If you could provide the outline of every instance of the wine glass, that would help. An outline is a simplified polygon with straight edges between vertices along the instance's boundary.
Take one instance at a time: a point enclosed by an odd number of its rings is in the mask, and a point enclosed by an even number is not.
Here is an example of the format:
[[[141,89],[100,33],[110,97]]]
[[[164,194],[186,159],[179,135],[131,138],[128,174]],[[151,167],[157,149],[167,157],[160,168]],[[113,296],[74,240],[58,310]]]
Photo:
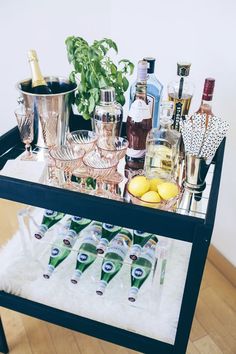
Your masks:
[[[108,191],[106,191],[103,187],[103,181],[111,174],[115,171],[118,163],[118,161],[116,158],[112,159],[108,159],[103,157],[96,151],[91,151],[91,152],[85,155],[83,159],[83,163],[87,168],[89,176],[95,179],[97,183],[97,187],[95,191],[89,192],[92,194],[98,196],[110,198],[112,197],[112,194]]]
[[[63,146],[54,147],[49,150],[49,154],[51,158],[55,161],[55,165],[58,169],[63,170],[66,180],[63,186],[64,187],[73,190],[77,190],[77,189],[72,182],[71,179],[73,171],[81,165],[83,156],[84,156],[85,152],[85,151],[81,149],[80,151],[75,150],[73,147],[65,145],[61,145]]]
[[[56,145],[57,140],[58,136],[57,137],[58,132],[58,128],[59,120],[58,122],[59,115],[57,112],[53,111],[47,111],[41,113],[40,111],[39,116],[42,129],[42,133],[44,142],[47,148],[51,148]]]
[[[123,201],[124,199],[119,193],[119,185],[124,179],[123,175],[116,171],[115,171],[107,177],[104,181],[105,185],[106,183],[108,187],[108,190],[111,194],[112,195],[112,199],[120,201]]]
[[[23,155],[21,156],[21,160],[36,160],[35,154],[32,153],[32,149],[31,144],[33,140],[34,132],[34,112],[33,110],[29,108],[25,108],[23,104],[19,104],[21,105],[14,111],[16,118],[20,135],[20,137],[22,141],[25,145],[25,151]]]
[[[122,137],[101,137],[97,142],[97,146],[102,157],[105,157],[110,159],[117,158],[119,162],[125,155],[129,144],[128,140]]]

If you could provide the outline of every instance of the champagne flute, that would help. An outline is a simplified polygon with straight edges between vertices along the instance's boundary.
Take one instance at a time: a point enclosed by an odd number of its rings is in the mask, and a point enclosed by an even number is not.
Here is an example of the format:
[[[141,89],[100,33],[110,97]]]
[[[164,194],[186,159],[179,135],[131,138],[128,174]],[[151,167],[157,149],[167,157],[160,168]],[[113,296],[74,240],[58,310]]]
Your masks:
[[[33,154],[31,144],[33,140],[34,132],[33,133],[34,125],[34,112],[33,110],[29,108],[25,108],[23,104],[20,104],[18,108],[14,111],[16,118],[20,135],[21,140],[25,145],[25,151],[23,155],[21,156],[21,160],[36,160],[35,154]]]

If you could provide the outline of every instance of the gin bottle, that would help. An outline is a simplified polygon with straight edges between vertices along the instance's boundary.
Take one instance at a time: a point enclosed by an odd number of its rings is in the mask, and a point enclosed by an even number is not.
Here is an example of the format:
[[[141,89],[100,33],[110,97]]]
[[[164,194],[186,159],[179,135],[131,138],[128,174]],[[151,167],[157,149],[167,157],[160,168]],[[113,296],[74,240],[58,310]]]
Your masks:
[[[74,244],[78,236],[78,234],[92,222],[92,220],[84,218],[78,216],[74,216],[71,218],[71,222],[68,228],[68,230],[64,238],[63,239],[64,244],[68,246],[69,247],[73,247]]]
[[[96,248],[102,234],[102,230],[101,223],[94,222],[91,226],[86,229],[81,246],[80,246],[78,255],[77,256],[76,268],[73,275],[71,279],[72,284],[77,284],[80,278],[83,273],[95,260],[97,256],[97,253]]]
[[[72,250],[67,247],[59,240],[60,241],[55,242],[52,247],[49,261],[47,269],[43,276],[45,279],[49,279],[54,271],[56,267],[58,267],[60,263],[62,263],[69,255],[71,251]]]
[[[192,82],[188,78],[191,65],[190,63],[179,62],[177,65],[177,78],[168,84],[167,90],[168,92],[168,96],[169,100],[174,102],[173,124],[173,128],[180,132],[180,119],[188,114],[194,90],[194,86]]]
[[[118,234],[122,227],[104,223],[102,225],[102,237],[98,245],[97,246],[97,251],[99,254],[103,254],[105,251],[110,241]]]
[[[139,290],[148,277],[152,269],[155,259],[155,251],[158,240],[156,236],[154,235],[153,235],[150,240],[146,243],[142,250],[141,254],[139,258],[132,262],[131,269],[131,287],[128,298],[129,301],[134,302],[136,301],[137,295]]]
[[[133,230],[133,245],[131,248],[130,253],[130,257],[132,260],[136,260],[139,256],[141,252],[142,247],[145,245],[152,236],[152,234],[138,230]]]
[[[65,214],[64,213],[46,209],[44,212],[43,218],[41,224],[38,228],[34,235],[35,238],[40,239],[44,237],[48,229],[49,229],[55,224],[63,218]]]
[[[132,236],[130,232],[126,229],[122,228],[121,230],[110,243],[110,244],[105,254],[102,265],[101,278],[96,293],[102,296],[108,284],[120,270],[122,266],[127,253],[132,241]]]
[[[167,101],[163,101],[160,108],[160,128],[153,128],[149,133],[147,137],[146,147],[145,166],[144,168],[147,178],[157,178],[171,180],[174,176],[177,166],[180,141],[181,134],[172,127],[173,120],[172,119],[173,111],[174,107],[173,102]]]

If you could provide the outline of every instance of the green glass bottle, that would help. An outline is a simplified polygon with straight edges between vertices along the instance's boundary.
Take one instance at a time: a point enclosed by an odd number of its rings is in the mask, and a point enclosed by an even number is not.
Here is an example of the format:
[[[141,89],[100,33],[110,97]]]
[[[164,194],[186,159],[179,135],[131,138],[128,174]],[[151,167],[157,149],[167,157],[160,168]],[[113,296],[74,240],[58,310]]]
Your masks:
[[[71,251],[71,249],[70,249],[64,245],[61,241],[58,241],[54,243],[51,249],[51,252],[47,270],[43,275],[45,279],[49,279],[56,267],[58,267],[60,263],[62,263],[69,255]]]
[[[105,251],[110,241],[118,234],[122,227],[104,223],[102,225],[102,236],[100,241],[97,247],[97,251],[99,254],[103,254]]]
[[[96,293],[99,295],[103,295],[104,292],[107,285],[120,270],[122,266],[127,253],[132,241],[132,234],[126,229],[122,228],[118,234],[113,238],[105,254],[102,265],[101,278]]]
[[[63,239],[64,244],[69,247],[73,247],[74,244],[80,232],[88,226],[92,221],[92,220],[77,216],[73,216],[71,219],[71,221],[65,236]]]
[[[43,218],[41,224],[38,228],[38,230],[34,233],[34,237],[38,239],[39,239],[43,238],[48,229],[50,228],[64,217],[65,214],[64,213],[46,209],[44,212]]]
[[[76,268],[73,275],[71,279],[72,284],[77,284],[80,278],[83,273],[95,260],[97,256],[97,253],[96,248],[99,241],[102,235],[102,228],[101,223],[97,222],[93,222],[93,224],[88,227],[85,232],[84,235],[82,243],[79,249],[79,252],[77,256]]]
[[[145,232],[137,230],[133,230],[133,245],[130,252],[130,257],[132,260],[136,260],[140,254],[142,248],[152,236],[152,234]]]
[[[158,239],[154,234],[144,246],[141,252],[140,257],[132,262],[131,269],[131,288],[129,293],[128,300],[132,302],[135,302],[139,290],[148,277],[152,269],[155,259],[155,252]]]

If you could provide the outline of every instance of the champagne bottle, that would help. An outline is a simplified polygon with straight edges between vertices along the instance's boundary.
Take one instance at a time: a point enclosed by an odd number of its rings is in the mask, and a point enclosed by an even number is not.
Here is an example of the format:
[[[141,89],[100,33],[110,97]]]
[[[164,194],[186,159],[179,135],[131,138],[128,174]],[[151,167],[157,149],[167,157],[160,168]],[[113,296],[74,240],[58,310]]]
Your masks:
[[[43,275],[43,276],[45,279],[49,279],[56,267],[58,267],[60,263],[62,263],[69,255],[71,251],[71,249],[70,249],[63,244],[60,240],[57,240],[53,245],[51,249],[51,252],[47,270]]]
[[[73,216],[71,219],[70,226],[69,224],[68,230],[64,238],[63,239],[64,244],[68,246],[69,247],[73,247],[74,244],[80,232],[89,225],[92,221],[92,220],[84,218],[77,216]]]
[[[38,228],[38,230],[34,233],[34,237],[38,239],[39,239],[43,238],[48,229],[50,228],[64,217],[65,214],[61,212],[57,212],[52,210],[45,210],[41,224]]]
[[[109,243],[118,233],[121,229],[121,227],[105,223],[103,223],[102,226],[102,237],[97,247],[97,251],[99,254],[103,254],[105,251]]]
[[[152,234],[145,232],[137,230],[133,230],[133,245],[130,252],[130,257],[132,260],[136,260],[138,257],[140,253],[142,248],[152,236]]]
[[[155,260],[155,251],[158,240],[156,236],[154,234],[145,245],[142,250],[141,254],[139,258],[132,262],[131,269],[131,287],[128,298],[129,301],[134,302],[136,301],[137,295],[139,290],[148,277],[150,273]]]
[[[101,223],[95,222],[87,228],[84,235],[82,243],[79,249],[79,252],[77,256],[76,268],[73,275],[71,279],[72,284],[77,284],[82,274],[95,260],[97,256],[97,253],[96,248],[102,234],[102,230]]]
[[[126,229],[122,228],[121,230],[110,243],[110,244],[105,254],[102,265],[101,278],[96,293],[99,295],[103,295],[105,289],[108,284],[120,270],[122,266],[130,245],[132,241],[132,236],[130,232]]]
[[[28,54],[28,58],[31,69],[32,75],[32,93],[41,94],[51,94],[52,92],[50,88],[48,86],[41,72],[39,65],[37,54],[35,50],[29,50]]]

